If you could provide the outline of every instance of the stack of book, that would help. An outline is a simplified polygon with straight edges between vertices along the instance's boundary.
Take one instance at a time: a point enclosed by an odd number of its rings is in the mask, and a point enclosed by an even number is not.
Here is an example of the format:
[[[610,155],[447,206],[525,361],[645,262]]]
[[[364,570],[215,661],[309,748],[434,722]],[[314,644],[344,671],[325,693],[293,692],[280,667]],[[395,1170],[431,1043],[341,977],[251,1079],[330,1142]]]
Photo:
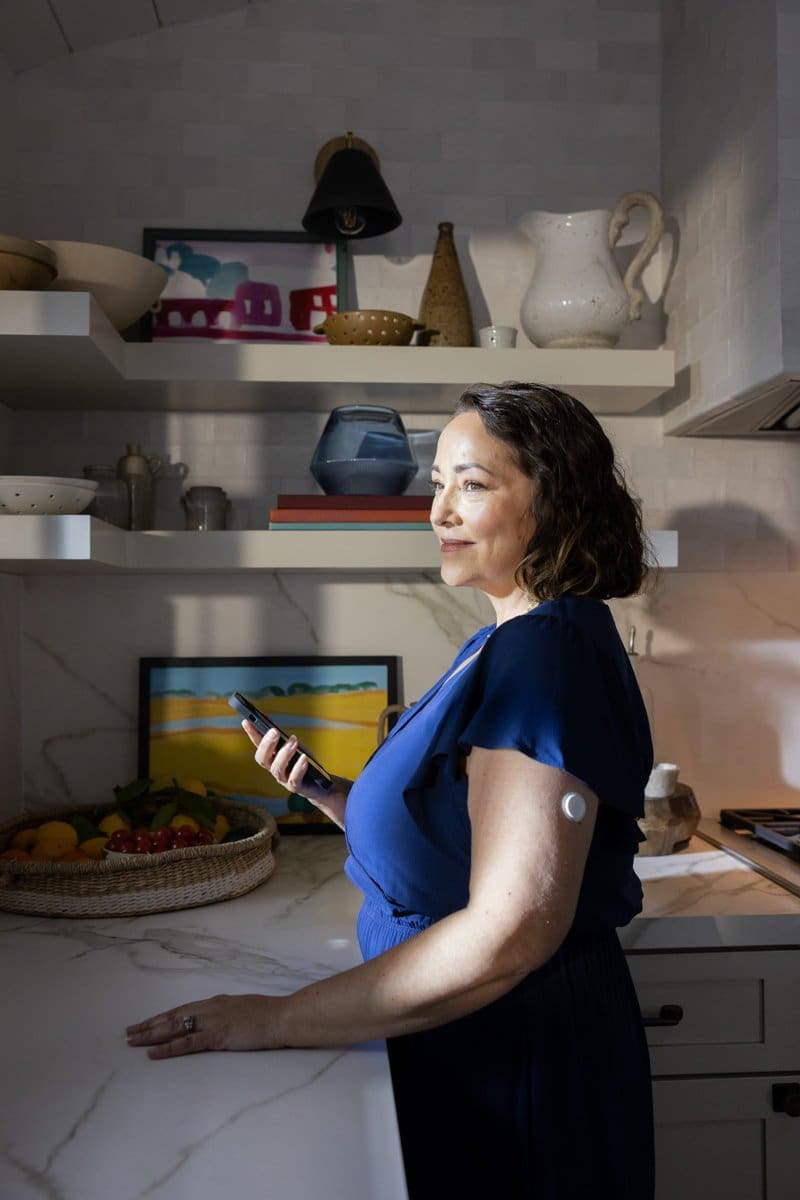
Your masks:
[[[282,494],[277,496],[277,506],[270,509],[268,529],[273,530],[420,530],[430,531],[430,514],[432,497],[421,495],[326,495]]]

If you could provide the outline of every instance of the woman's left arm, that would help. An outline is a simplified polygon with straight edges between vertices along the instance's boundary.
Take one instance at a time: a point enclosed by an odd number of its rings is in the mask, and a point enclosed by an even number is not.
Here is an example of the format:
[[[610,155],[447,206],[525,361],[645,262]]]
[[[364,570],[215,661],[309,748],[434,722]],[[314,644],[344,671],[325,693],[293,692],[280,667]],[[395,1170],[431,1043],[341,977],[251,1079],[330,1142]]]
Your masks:
[[[130,1044],[154,1046],[151,1057],[166,1057],[208,1049],[262,1049],[340,1045],[425,1030],[461,1017],[499,998],[555,953],[572,925],[597,811],[597,799],[587,786],[568,774],[509,749],[490,750],[475,747],[470,755],[468,803],[472,830],[472,862],[468,905],[410,939],[364,964],[305,987],[288,997],[220,996],[175,1009],[132,1027],[128,1032]],[[586,814],[579,823],[565,817],[560,802],[567,791],[578,791],[586,802]],[[184,1033],[183,1016],[195,1016],[196,1032]]]

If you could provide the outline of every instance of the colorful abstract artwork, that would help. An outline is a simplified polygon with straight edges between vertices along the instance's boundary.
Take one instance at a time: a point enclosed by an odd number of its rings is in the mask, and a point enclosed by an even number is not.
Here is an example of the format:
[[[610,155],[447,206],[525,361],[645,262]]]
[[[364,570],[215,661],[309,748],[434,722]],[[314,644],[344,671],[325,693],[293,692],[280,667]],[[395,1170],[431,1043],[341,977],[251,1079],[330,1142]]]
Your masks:
[[[151,312],[146,316],[143,336],[150,339],[293,343],[326,342],[325,336],[313,331],[329,315],[345,308],[344,293],[346,278],[344,242],[323,242],[304,232],[260,233],[241,231],[213,231],[146,228],[143,239],[143,254],[165,268],[169,280]]]
[[[139,718],[139,777],[155,779],[167,776],[198,778],[217,793],[265,806],[285,833],[338,832],[338,827],[301,797],[290,795],[254,761],[253,747],[241,727],[241,718],[226,702],[232,691],[240,691],[288,733],[294,733],[329,773],[354,779],[377,746],[378,717],[386,706],[398,703],[399,660],[395,657],[349,656],[345,657],[205,658],[144,658],[140,660]]]

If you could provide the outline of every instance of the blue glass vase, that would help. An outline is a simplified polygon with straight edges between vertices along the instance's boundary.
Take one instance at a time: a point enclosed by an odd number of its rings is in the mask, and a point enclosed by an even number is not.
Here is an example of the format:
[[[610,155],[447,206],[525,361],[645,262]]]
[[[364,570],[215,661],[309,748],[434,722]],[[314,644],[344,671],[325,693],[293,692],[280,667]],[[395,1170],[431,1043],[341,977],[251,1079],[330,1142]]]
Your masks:
[[[311,474],[326,494],[398,495],[403,493],[417,472],[418,467],[401,418],[397,411],[388,407],[364,405],[348,405],[335,408],[331,413],[314,452],[310,466]]]

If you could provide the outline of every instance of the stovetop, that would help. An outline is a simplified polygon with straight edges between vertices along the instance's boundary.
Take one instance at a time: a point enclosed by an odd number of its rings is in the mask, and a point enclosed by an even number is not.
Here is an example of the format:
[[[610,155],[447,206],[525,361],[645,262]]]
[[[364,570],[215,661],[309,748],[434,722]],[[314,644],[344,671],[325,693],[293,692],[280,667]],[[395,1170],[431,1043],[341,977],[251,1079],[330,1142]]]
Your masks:
[[[800,809],[793,808],[756,809],[721,809],[720,814],[720,822],[725,827],[777,848],[793,858],[800,860]]]
[[[736,813],[741,821],[746,813],[746,819],[766,829],[765,820],[777,813],[781,823],[787,812],[800,823],[800,810],[772,809],[726,809],[721,811],[720,818],[701,818],[696,834],[702,839],[734,856],[744,863],[794,894],[800,897],[800,857],[777,846],[772,842],[757,837],[753,831],[745,826],[733,828],[723,823],[722,814]]]

